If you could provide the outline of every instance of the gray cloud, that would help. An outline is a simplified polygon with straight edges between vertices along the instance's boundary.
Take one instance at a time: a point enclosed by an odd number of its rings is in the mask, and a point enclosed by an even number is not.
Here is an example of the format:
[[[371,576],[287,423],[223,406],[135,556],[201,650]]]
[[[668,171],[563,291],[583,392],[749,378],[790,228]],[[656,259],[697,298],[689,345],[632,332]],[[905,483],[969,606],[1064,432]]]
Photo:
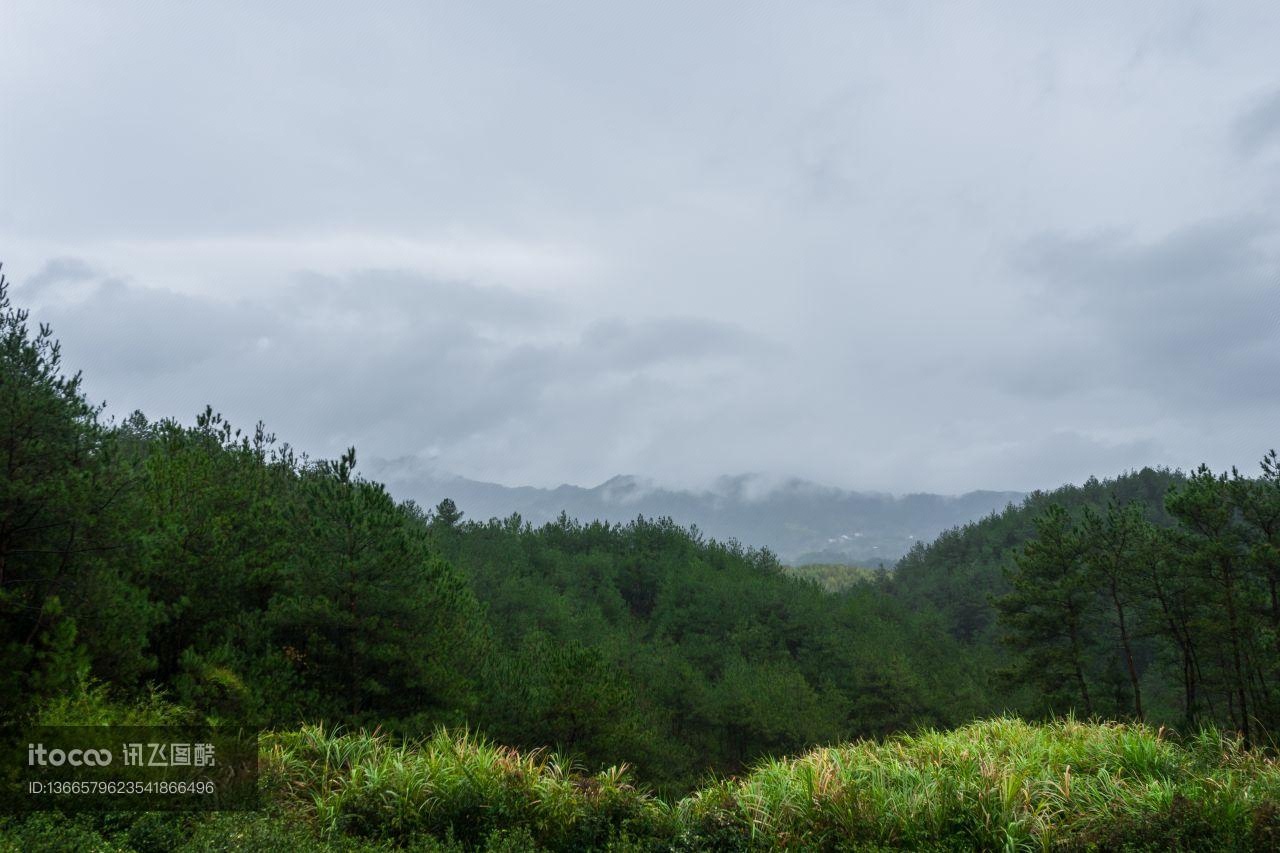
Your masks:
[[[369,271],[342,276],[302,273],[293,289],[230,302],[155,290],[94,274],[84,262],[62,262],[78,282],[90,278],[94,284],[40,312],[55,324],[69,362],[84,365],[93,394],[105,394],[116,415],[140,406],[152,416],[191,416],[208,402],[241,424],[265,417],[272,428],[301,447],[328,454],[351,442],[383,454],[399,452],[433,457],[498,448],[515,455],[525,437],[545,454],[547,440],[578,425],[605,459],[633,437],[625,426],[638,405],[654,417],[688,399],[678,385],[700,375],[730,374],[773,348],[769,342],[726,323],[681,316],[646,320],[600,319],[579,330],[558,320],[555,300],[460,283],[435,281],[402,271]],[[564,447],[554,464],[570,464],[582,445]],[[519,339],[540,328],[548,339],[533,344]],[[42,288],[55,284],[52,270],[38,277]]]
[[[763,355],[772,348],[767,342],[727,323],[695,318],[666,317],[633,322],[611,319],[594,322],[584,331],[581,343],[584,354],[596,364],[614,365],[624,370],[663,364],[715,359],[735,361],[755,355]]]
[[[51,286],[60,284],[64,285],[92,280],[96,277],[95,272],[87,263],[77,258],[57,257],[49,260],[37,271],[21,282],[23,295],[28,298],[37,297],[42,291]]]
[[[1280,139],[1280,90],[1259,101],[1239,117],[1234,128],[1235,138],[1242,152],[1248,155],[1254,154],[1264,147]]]
[[[1100,2],[1006,7],[904,3],[647,4],[623,10],[594,3],[463,5],[385,2],[357,11],[284,2],[266,8],[115,3],[109,12],[55,0],[6,8],[0,92],[0,250],[19,299],[56,326],[68,359],[114,410],[191,416],[209,401],[242,423],[262,418],[280,434],[319,455],[356,443],[368,458],[414,457],[462,475],[511,483],[599,482],[621,472],[682,486],[746,471],[887,491],[1035,488],[1144,463],[1247,465],[1275,439],[1280,230],[1275,218],[1279,7],[1262,0],[1213,6],[1177,1],[1158,10]]]
[[[1036,301],[1070,323],[1072,346],[1053,351],[1046,385],[1064,392],[1072,388],[1068,373],[1073,373],[1077,387],[1116,387],[1189,400],[1191,405],[1254,407],[1258,389],[1267,387],[1280,368],[1280,255],[1275,245],[1276,228],[1262,219],[1249,218],[1201,223],[1145,243],[1115,233],[1083,238],[1043,237],[1032,242],[1023,253],[1023,267],[1043,284]],[[1017,379],[1032,388],[1042,363],[1035,361]]]

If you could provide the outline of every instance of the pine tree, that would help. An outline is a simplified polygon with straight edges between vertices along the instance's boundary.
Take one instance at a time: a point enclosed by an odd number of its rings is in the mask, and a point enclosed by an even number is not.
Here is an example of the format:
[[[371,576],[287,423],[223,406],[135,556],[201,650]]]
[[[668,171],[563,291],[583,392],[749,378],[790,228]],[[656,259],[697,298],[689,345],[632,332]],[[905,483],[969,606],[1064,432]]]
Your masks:
[[[273,601],[269,618],[280,646],[289,647],[313,707],[331,718],[357,721],[369,719],[431,722],[454,721],[471,703],[470,685],[483,642],[480,610],[457,571],[435,554],[413,512],[397,505],[381,485],[356,476],[354,447],[337,461],[320,463],[305,472],[298,524],[304,533],[284,590]]]
[[[1095,711],[1086,670],[1096,598],[1083,560],[1084,544],[1067,511],[1054,503],[1036,521],[1036,536],[1015,556],[1015,568],[1007,573],[1012,592],[994,601],[1006,628],[1004,642],[1013,648],[1016,661],[1008,673],[1016,681],[1033,685],[1055,713],[1074,708],[1091,717]]]
[[[1226,475],[1216,475],[1202,464],[1185,482],[1171,490],[1165,503],[1180,525],[1171,535],[1187,572],[1200,581],[1213,608],[1217,611],[1216,618],[1203,620],[1199,630],[1221,664],[1219,668],[1230,720],[1247,742],[1251,740],[1257,695],[1255,632],[1248,602],[1251,596],[1250,579],[1246,569],[1246,541],[1231,494],[1230,483]]]
[[[75,682],[94,668],[96,675],[132,679],[147,668],[142,649],[151,615],[143,594],[106,558],[121,544],[115,514],[128,483],[116,465],[108,435],[99,422],[100,407],[89,404],[82,390],[80,374],[63,375],[59,344],[44,323],[32,335],[28,312],[12,307],[7,282],[0,273],[0,718],[16,716],[31,701]]]
[[[1115,624],[1125,671],[1129,681],[1134,717],[1140,721],[1144,719],[1140,679],[1135,654],[1135,602],[1142,593],[1140,582],[1140,567],[1150,556],[1150,543],[1153,533],[1145,519],[1141,505],[1133,503],[1122,506],[1113,500],[1108,503],[1105,513],[1099,513],[1088,507],[1084,510],[1081,528],[1086,566],[1093,576],[1092,586],[1101,589],[1115,616]]]

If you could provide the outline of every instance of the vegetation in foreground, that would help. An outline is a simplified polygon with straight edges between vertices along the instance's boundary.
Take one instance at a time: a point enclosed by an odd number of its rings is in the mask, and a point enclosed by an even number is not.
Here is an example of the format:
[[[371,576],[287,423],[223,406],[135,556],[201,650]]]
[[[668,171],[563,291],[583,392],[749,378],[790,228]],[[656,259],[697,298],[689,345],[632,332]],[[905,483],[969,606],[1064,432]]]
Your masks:
[[[117,722],[161,712],[169,721],[253,721],[281,733],[267,743],[269,814],[201,819],[36,817],[4,824],[4,844],[25,849],[262,849],[413,844],[700,849],[782,846],[1125,847],[1275,847],[1275,766],[1217,735],[1174,746],[1139,727],[1030,726],[1003,718],[1080,716],[1239,733],[1242,744],[1267,745],[1280,729],[1280,458],[1267,455],[1260,476],[1147,471],[1043,494],[914,551],[891,573],[832,589],[787,575],[772,554],[708,540],[666,518],[619,525],[561,520],[535,529],[517,517],[471,522],[448,500],[428,513],[356,474],[354,449],[335,461],[300,458],[259,427],[246,436],[209,409],[191,426],[141,415],[110,423],[61,366],[58,345],[45,325],[32,330],[0,284],[0,723],[22,725],[42,715],[85,723],[81,700],[115,703]],[[896,731],[945,729],[992,715],[1001,720],[933,735],[866,741]],[[432,734],[442,726],[513,746],[519,753]],[[1148,754],[1169,758],[1153,765],[1080,756]],[[317,776],[308,754],[342,759]],[[808,752],[816,743],[856,742],[857,746]],[[323,731],[383,730],[383,739]],[[769,756],[804,754],[802,759],[760,764]]]
[[[667,802],[638,788],[622,767],[585,774],[545,751],[517,752],[466,733],[438,733],[409,743],[381,734],[332,732],[314,726],[264,737],[261,770],[268,805],[261,813],[181,816],[150,814],[63,817],[46,814],[0,820],[0,849],[153,851],[274,850],[806,850],[926,849],[947,850],[1268,850],[1280,846],[1280,765],[1236,740],[1207,730],[1181,743],[1144,725],[1061,722],[1039,725],[999,717],[943,733],[934,730],[813,750],[797,758],[763,761],[744,777],[715,780],[679,801]]]

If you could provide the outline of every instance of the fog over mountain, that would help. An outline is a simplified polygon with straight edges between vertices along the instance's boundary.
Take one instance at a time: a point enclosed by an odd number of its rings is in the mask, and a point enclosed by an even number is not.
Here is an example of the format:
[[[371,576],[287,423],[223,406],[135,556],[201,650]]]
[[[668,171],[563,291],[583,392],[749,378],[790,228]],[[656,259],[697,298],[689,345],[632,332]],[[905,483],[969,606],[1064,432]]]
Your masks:
[[[137,409],[189,419],[209,403],[240,426],[259,420],[317,458],[358,446],[363,459],[411,457],[482,482],[597,484],[626,471],[679,490],[710,490],[719,474],[748,471],[894,493],[1038,488],[1142,466],[1246,468],[1276,439],[1280,304],[1280,4],[1269,2],[1133,4],[744,3],[547,3],[199,4],[41,2],[0,3],[0,251],[19,298],[66,341],[64,355],[116,417]]]
[[[510,487],[442,473],[408,459],[372,462],[376,478],[384,480],[395,495],[431,507],[447,496],[472,520],[509,517],[513,512],[535,525],[553,520],[563,512],[582,521],[627,522],[637,517],[670,517],[682,525],[696,525],[704,534],[720,540],[735,539],[748,546],[769,548],[787,563],[834,562],[888,567],[919,541],[929,541],[945,529],[972,521],[1024,498],[1022,492],[974,491],[956,496],[921,493],[898,496],[875,492],[849,491],[796,478],[780,479],[748,474],[722,477],[706,490],[676,490],[639,477],[619,475],[591,488],[564,484],[554,488]]]

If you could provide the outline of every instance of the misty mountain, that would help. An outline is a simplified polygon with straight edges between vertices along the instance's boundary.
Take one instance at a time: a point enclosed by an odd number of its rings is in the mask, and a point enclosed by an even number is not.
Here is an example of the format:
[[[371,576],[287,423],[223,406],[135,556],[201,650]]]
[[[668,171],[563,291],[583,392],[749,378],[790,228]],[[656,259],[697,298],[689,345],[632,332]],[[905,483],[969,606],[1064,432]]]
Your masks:
[[[682,525],[695,525],[706,535],[720,540],[733,539],[752,547],[768,547],[784,561],[793,564],[824,562],[888,566],[906,553],[917,541],[928,541],[949,528],[984,517],[1024,498],[1019,492],[973,491],[956,497],[928,493],[903,495],[849,491],[798,479],[775,481],[753,475],[722,477],[709,488],[698,491],[667,489],[635,476],[617,476],[591,488],[563,484],[555,488],[511,487],[434,472],[413,461],[376,461],[372,473],[398,497],[431,507],[447,496],[472,520],[507,517],[514,512],[536,525],[553,520],[563,512],[582,521],[628,522],[640,515],[654,517],[669,516]]]

